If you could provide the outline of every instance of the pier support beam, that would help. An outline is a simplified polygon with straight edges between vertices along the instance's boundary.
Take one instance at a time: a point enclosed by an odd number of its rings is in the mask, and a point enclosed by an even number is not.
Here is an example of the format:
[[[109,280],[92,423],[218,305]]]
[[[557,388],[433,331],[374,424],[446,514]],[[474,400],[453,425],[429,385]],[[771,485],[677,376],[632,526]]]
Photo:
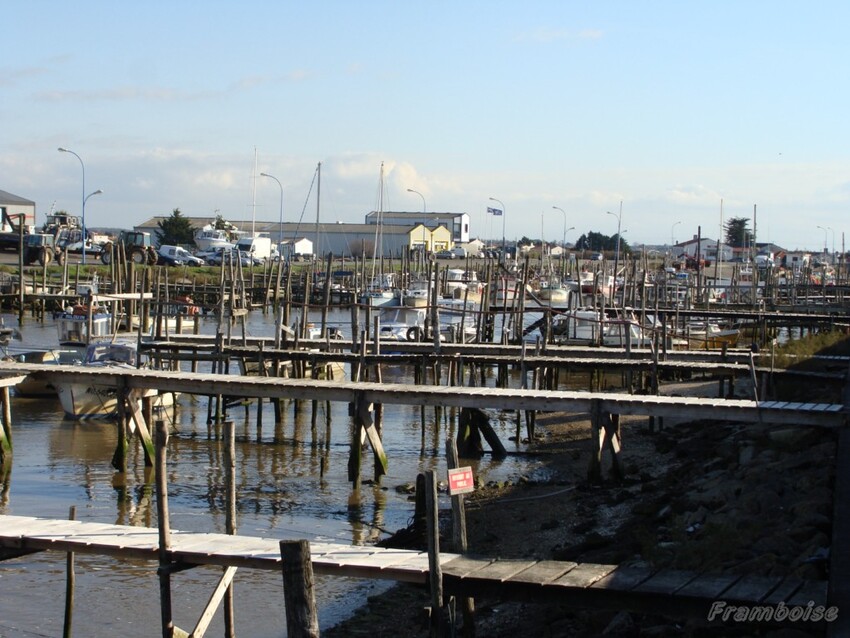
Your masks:
[[[280,541],[280,552],[283,563],[282,574],[284,592],[287,633],[288,638],[319,638],[319,625],[315,597],[314,580],[309,542],[305,540],[298,541]]]
[[[10,403],[10,394],[9,387],[7,386],[0,389],[0,403],[2,403],[2,423],[0,423],[0,466],[10,462],[12,457],[12,427]]]

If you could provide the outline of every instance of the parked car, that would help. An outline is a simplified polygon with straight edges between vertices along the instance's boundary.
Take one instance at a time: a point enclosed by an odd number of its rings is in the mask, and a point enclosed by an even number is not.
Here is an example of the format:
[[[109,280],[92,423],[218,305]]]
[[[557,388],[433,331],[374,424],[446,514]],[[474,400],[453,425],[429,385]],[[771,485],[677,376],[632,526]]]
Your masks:
[[[158,263],[162,265],[169,265],[178,266],[182,265],[197,266],[201,266],[205,264],[204,260],[191,254],[185,249],[179,246],[167,245],[163,245],[159,247],[158,256]]]
[[[450,250],[441,250],[436,253],[436,259],[451,259],[455,257],[454,253]]]
[[[590,260],[595,261],[599,261],[603,260],[603,256],[602,253],[592,253],[590,256]]]

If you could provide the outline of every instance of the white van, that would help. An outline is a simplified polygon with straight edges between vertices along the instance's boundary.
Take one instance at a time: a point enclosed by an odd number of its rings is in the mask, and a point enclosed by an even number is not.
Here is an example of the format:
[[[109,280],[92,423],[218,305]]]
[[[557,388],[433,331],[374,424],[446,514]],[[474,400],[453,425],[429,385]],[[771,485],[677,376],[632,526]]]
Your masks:
[[[243,237],[239,238],[236,244],[236,249],[242,252],[250,254],[255,261],[265,261],[271,259],[273,255],[271,238],[267,236],[256,236],[254,237]]]

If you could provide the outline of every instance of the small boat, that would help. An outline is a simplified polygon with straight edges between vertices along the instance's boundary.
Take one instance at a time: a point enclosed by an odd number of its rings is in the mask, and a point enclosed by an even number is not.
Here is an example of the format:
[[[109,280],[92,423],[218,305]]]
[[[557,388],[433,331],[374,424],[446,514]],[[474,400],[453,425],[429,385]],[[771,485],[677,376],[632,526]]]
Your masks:
[[[112,323],[113,315],[105,307],[80,304],[68,307],[62,312],[56,316],[56,321],[59,344],[63,346],[77,346],[86,345],[92,342],[107,339],[112,333]]]
[[[737,328],[723,328],[715,322],[707,321],[696,321],[688,324],[685,328],[683,336],[687,339],[689,349],[696,350],[721,349],[725,346],[730,347],[736,347],[741,336],[741,331]]]
[[[569,345],[599,345],[613,347],[624,347],[629,343],[634,347],[649,347],[652,342],[651,335],[643,330],[631,311],[627,310],[622,316],[610,317],[593,308],[579,308],[558,315],[551,320],[554,343]]]
[[[67,416],[74,419],[91,418],[111,418],[116,414],[118,405],[117,386],[85,380],[80,381],[58,381],[54,383],[61,405]],[[81,366],[90,368],[137,369],[137,352],[133,345],[115,342],[98,342],[87,345]],[[160,392],[153,397],[153,409],[160,410],[174,405],[175,392]]]
[[[231,241],[231,233],[224,229],[217,229],[212,225],[208,224],[196,232],[193,239],[199,251],[203,252],[216,251],[222,249],[231,249],[235,247],[235,242]]]
[[[444,296],[456,299],[466,299],[469,301],[477,303],[481,301],[481,296],[484,286],[478,279],[476,270],[468,270],[456,268],[450,268],[445,271],[446,277],[444,284]]]
[[[52,364],[59,365],[80,365],[83,359],[81,351],[76,349],[51,349],[21,352],[9,356],[13,360],[22,363]],[[20,397],[32,397],[57,396],[56,387],[48,380],[29,376],[22,382],[15,386],[15,394]]]

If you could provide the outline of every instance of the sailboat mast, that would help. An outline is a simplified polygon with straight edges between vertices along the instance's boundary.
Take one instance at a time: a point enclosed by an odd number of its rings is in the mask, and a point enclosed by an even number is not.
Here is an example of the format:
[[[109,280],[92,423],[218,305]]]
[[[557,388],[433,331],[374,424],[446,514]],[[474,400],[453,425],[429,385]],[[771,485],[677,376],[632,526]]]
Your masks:
[[[320,253],[320,200],[321,178],[321,162],[319,162],[317,166],[317,183],[316,214],[315,241],[314,254],[317,260]]]
[[[251,236],[255,237],[255,223],[256,201],[257,164],[257,150],[254,146],[254,164],[252,174],[252,219]]]

